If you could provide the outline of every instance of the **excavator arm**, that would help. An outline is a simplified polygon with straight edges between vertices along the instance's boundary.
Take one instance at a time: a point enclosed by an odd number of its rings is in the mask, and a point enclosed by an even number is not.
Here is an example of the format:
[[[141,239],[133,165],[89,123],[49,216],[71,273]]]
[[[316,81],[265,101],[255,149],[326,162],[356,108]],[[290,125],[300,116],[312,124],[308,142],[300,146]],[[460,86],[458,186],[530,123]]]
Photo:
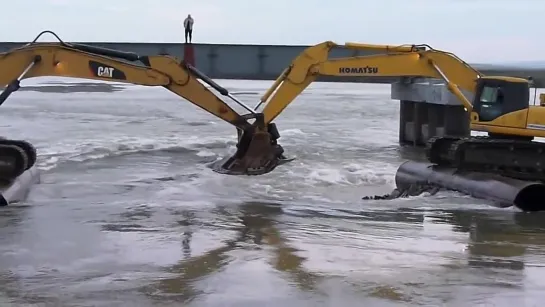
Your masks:
[[[104,49],[86,45],[61,43],[33,43],[0,54],[0,87],[8,85],[8,90],[2,96],[1,104],[18,87],[19,81],[28,78],[48,76],[71,77],[113,82],[120,82],[146,86],[161,86],[240,129],[244,129],[248,127],[247,121],[213,93],[204,86],[191,71],[190,65],[185,65],[174,58],[169,56],[140,56],[136,54],[117,50]],[[143,65],[130,63],[139,61]]]
[[[471,101],[467,99],[462,90],[472,93],[475,91],[476,81],[482,75],[466,63],[451,53],[435,50],[424,45],[404,46],[372,45],[348,43],[343,46],[350,49],[383,51],[383,54],[329,59],[329,53],[333,47],[342,46],[330,41],[316,45],[309,47],[293,60],[291,64],[277,79],[272,86],[262,97],[258,105],[265,104],[263,111],[265,123],[271,122],[299,95],[313,82],[320,76],[329,76],[352,77],[356,76],[377,77],[424,77],[444,80],[448,88],[461,102],[470,113],[473,108]]]
[[[14,92],[18,90],[23,79],[46,76],[53,76],[91,79],[103,81],[128,83],[145,86],[161,86],[199,107],[236,127],[239,135],[238,151],[234,156],[215,166],[216,171],[227,174],[262,174],[270,171],[278,165],[281,148],[276,142],[278,135],[273,125],[264,125],[262,114],[257,113],[234,97],[226,90],[194,67],[173,57],[160,55],[142,56],[134,53],[80,44],[65,43],[52,31],[44,31],[38,35],[34,41],[23,46],[0,54],[0,88],[6,87],[0,95],[0,105]],[[208,84],[222,95],[230,98],[247,110],[250,114],[240,115],[205,86],[199,79]],[[51,33],[60,41],[55,43],[37,43],[37,39],[44,33]],[[248,119],[256,119],[252,124]]]
[[[453,54],[434,49],[426,45],[396,46],[367,45],[350,43],[342,46],[349,49],[382,51],[381,53],[367,56],[356,56],[341,58],[329,58],[330,51],[339,44],[328,41],[304,50],[279,77],[261,99],[260,104],[265,104],[263,111],[265,124],[273,120],[307,87],[320,76],[357,77],[422,77],[443,80],[448,88],[458,99],[469,114],[471,130],[489,133],[487,137],[479,137],[448,135],[442,136],[438,135],[426,140],[426,156],[432,164],[480,172],[489,172],[523,180],[545,181],[544,160],[538,153],[545,151],[545,147],[542,142],[532,142],[533,137],[544,137],[541,119],[545,113],[543,106],[529,106],[529,83],[527,79],[507,76],[484,76]],[[466,96],[473,96],[471,102]]]

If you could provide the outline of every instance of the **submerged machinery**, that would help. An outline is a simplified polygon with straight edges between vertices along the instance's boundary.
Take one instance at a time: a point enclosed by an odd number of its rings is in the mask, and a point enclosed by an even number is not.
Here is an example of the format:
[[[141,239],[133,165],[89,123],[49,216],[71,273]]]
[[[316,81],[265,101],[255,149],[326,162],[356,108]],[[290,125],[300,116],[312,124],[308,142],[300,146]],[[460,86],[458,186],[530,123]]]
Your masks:
[[[20,201],[24,199],[29,190],[31,185],[39,181],[39,174],[35,164],[37,157],[36,150],[32,144],[23,140],[3,139],[0,139],[0,206],[5,206],[11,203]]]

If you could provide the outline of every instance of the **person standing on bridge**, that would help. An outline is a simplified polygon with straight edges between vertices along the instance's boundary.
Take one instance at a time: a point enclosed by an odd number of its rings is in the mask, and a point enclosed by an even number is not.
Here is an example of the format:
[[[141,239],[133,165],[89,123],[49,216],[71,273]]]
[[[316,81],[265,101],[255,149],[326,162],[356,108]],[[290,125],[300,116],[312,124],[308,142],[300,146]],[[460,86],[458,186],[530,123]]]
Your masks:
[[[187,18],[184,20],[185,36],[185,43],[188,43],[188,37],[189,39],[189,43],[191,43],[192,39],[192,35],[194,20],[191,15],[192,14],[188,14]]]

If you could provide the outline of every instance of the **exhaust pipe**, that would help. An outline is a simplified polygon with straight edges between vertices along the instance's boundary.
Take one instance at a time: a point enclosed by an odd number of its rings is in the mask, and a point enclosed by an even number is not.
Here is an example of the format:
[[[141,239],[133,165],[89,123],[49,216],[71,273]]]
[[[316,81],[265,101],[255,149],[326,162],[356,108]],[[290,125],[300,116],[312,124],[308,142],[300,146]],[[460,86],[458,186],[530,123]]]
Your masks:
[[[545,184],[541,182],[529,182],[501,176],[496,174],[465,171],[461,171],[454,168],[447,168],[428,163],[412,161],[407,161],[398,168],[395,178],[396,185],[398,190],[403,191],[414,185],[432,185],[464,193],[476,198],[486,199],[494,202],[500,207],[506,208],[514,206],[524,211],[545,211]]]

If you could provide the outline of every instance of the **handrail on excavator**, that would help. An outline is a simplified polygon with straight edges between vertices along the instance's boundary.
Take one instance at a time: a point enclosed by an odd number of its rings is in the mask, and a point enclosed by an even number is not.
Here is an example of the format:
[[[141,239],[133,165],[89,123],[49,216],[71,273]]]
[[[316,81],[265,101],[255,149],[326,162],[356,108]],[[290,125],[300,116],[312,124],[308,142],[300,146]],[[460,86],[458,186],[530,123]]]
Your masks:
[[[425,46],[413,45],[398,45],[400,46],[390,45],[368,44],[350,42],[346,42],[344,45],[346,48],[353,49],[369,51],[374,51],[397,52],[410,52],[421,51],[425,50]]]

